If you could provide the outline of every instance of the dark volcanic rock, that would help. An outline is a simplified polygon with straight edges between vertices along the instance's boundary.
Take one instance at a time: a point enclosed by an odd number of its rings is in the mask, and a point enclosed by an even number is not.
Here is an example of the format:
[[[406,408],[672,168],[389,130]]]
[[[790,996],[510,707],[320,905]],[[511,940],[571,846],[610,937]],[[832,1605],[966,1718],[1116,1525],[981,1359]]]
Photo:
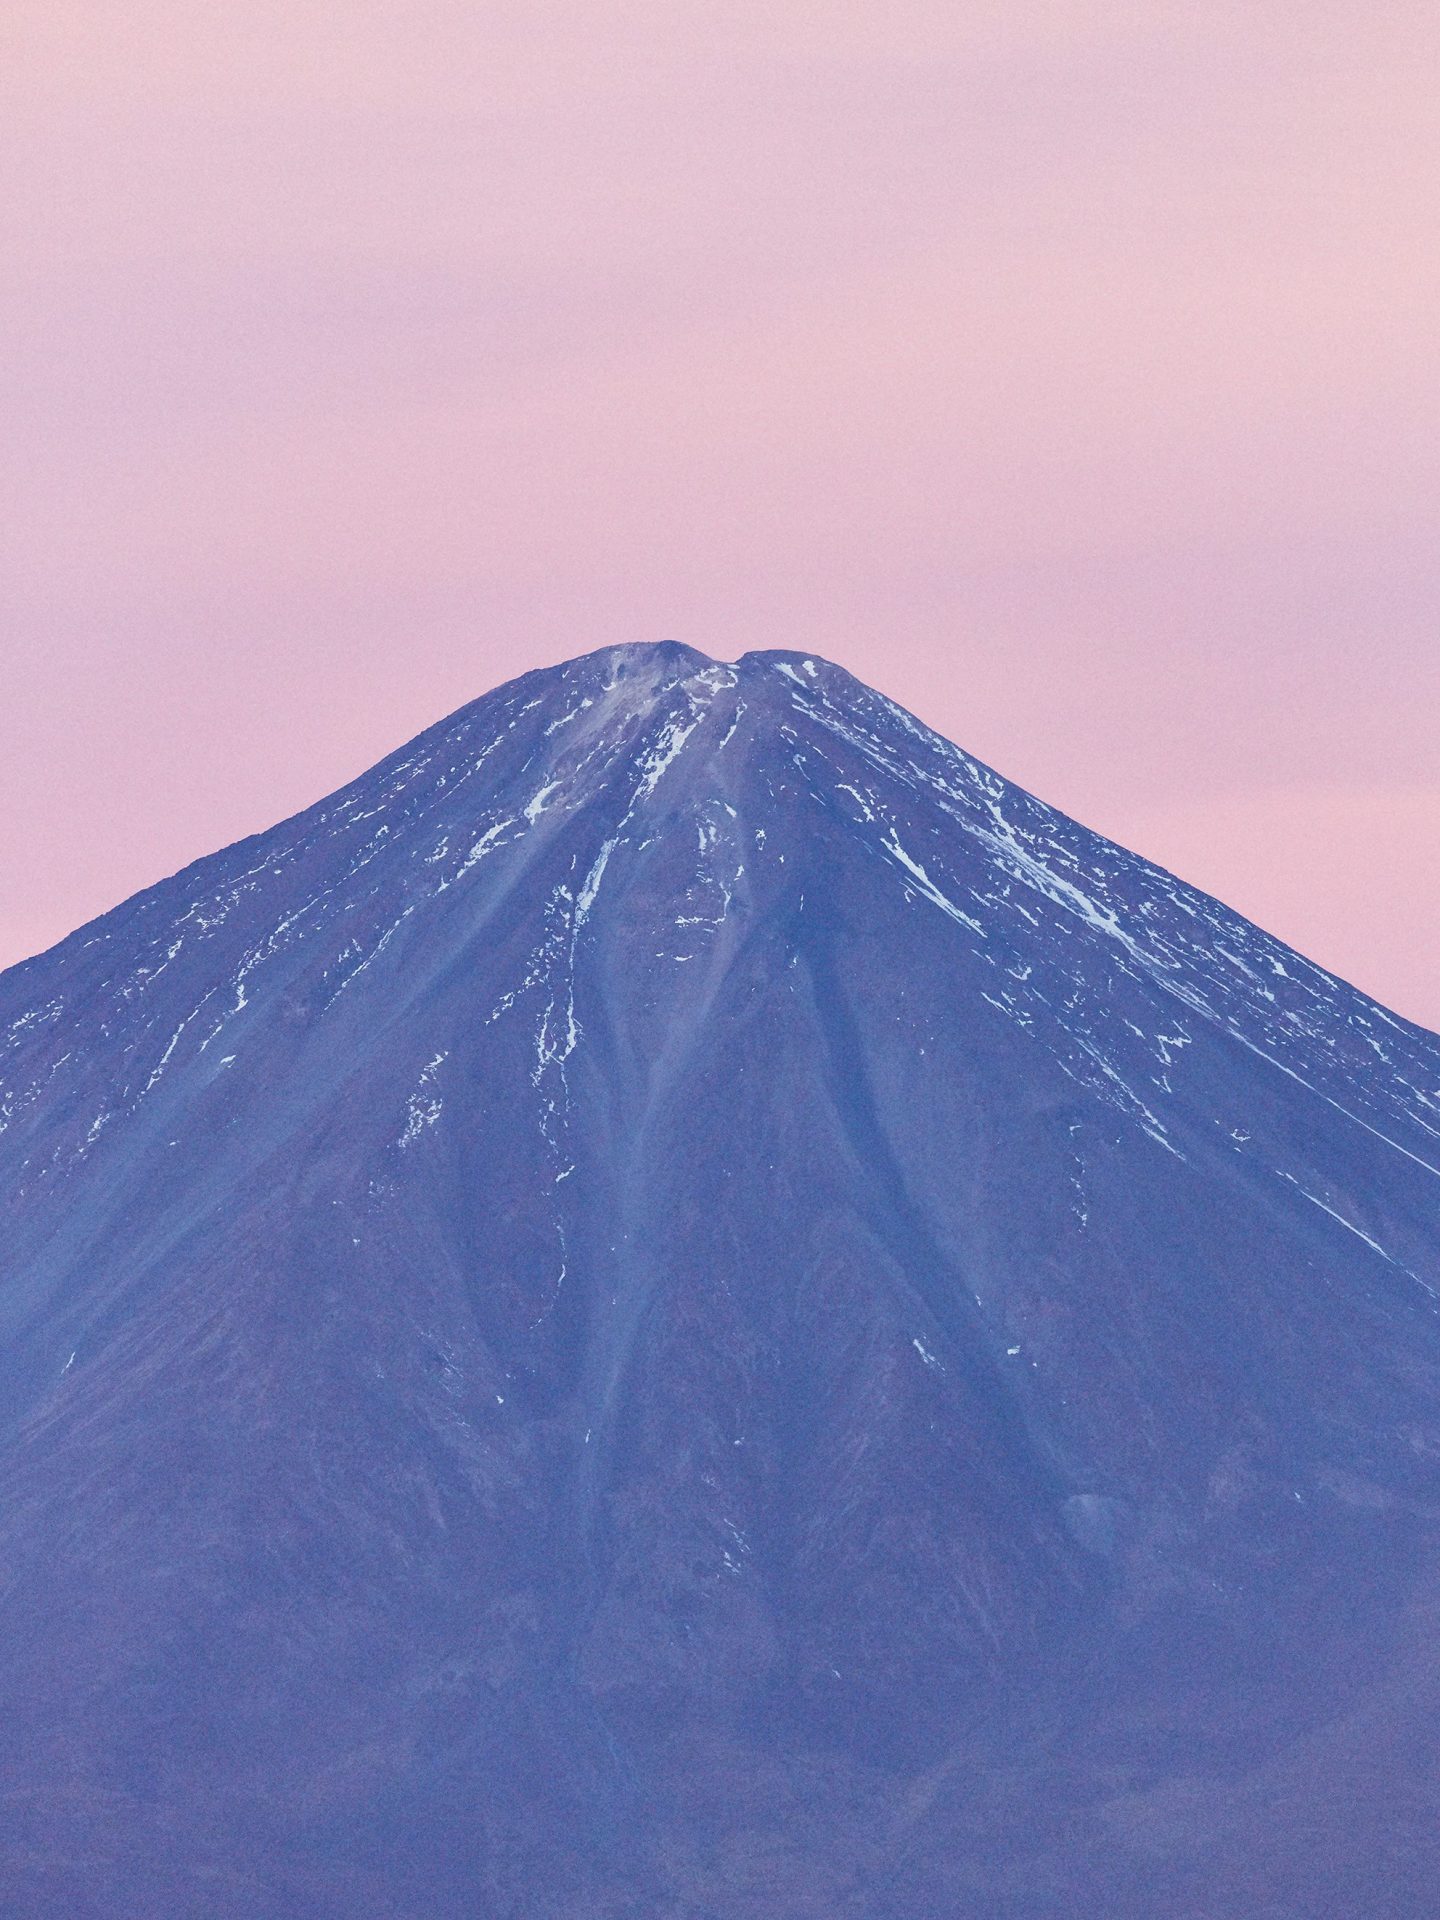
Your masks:
[[[722,666],[673,645],[608,651],[520,680],[458,713],[331,800],[158,886],[0,980],[0,1728],[0,1907],[22,1919],[912,1920],[922,1916],[1247,1920],[1430,1916],[1439,1902],[1436,1604],[1440,1496],[1440,1046],[1204,897],[1013,789],[831,665],[777,652]]]

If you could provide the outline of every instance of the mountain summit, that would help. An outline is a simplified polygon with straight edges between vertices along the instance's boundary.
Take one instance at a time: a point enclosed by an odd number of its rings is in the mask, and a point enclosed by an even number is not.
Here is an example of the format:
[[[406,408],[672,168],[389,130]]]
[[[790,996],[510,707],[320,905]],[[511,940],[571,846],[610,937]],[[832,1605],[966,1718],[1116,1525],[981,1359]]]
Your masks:
[[[1436,1598],[1440,1553],[1440,1046],[1200,893],[1046,808],[829,663],[779,651],[721,664],[672,643],[612,649],[524,677],[456,713],[326,802],[141,894],[0,980],[0,1885],[21,1920],[964,1920],[1276,1920],[1431,1915],[1440,1881]]]

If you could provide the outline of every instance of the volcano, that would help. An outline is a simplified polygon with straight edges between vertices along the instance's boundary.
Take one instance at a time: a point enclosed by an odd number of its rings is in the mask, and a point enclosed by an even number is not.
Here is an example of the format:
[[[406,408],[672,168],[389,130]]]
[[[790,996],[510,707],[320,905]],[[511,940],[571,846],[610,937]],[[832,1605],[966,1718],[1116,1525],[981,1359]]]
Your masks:
[[[1440,1045],[1228,910],[1012,786],[830,663],[780,651],[723,664],[668,643],[611,649],[517,679],[439,724],[335,796],[143,893],[0,980],[0,1910],[26,1920],[1055,1920],[1428,1920],[1440,1902]]]

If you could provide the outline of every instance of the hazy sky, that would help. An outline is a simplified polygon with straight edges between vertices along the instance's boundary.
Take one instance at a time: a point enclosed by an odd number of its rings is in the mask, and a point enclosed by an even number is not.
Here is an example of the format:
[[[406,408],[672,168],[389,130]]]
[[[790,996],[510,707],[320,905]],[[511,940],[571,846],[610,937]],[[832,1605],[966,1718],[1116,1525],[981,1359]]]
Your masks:
[[[1431,0],[1205,0],[889,0],[877,5],[719,0],[244,0],[6,0],[0,16],[0,373],[6,480],[0,534],[0,963],[18,958],[188,859],[307,803],[442,713],[523,668],[613,641],[676,636],[723,657],[768,644],[823,651],[893,694],[1014,779],[1212,890],[1401,1011],[1440,1027],[1440,11]]]

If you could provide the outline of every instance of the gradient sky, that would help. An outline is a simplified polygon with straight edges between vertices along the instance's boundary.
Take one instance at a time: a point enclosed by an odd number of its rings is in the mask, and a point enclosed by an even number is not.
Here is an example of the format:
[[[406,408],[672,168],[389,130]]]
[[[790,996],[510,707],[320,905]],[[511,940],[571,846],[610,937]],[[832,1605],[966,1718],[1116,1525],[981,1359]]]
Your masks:
[[[887,690],[1014,779],[1211,890],[1409,1016],[1440,1027],[1440,113],[1440,11],[1431,0],[1256,5],[1217,0],[892,0],[873,5],[697,0],[245,0],[7,0],[0,14],[0,377],[8,477],[0,518],[0,964],[19,958],[188,859],[306,804],[442,713],[525,667],[619,640],[678,637],[723,657],[769,644],[821,651]]]

